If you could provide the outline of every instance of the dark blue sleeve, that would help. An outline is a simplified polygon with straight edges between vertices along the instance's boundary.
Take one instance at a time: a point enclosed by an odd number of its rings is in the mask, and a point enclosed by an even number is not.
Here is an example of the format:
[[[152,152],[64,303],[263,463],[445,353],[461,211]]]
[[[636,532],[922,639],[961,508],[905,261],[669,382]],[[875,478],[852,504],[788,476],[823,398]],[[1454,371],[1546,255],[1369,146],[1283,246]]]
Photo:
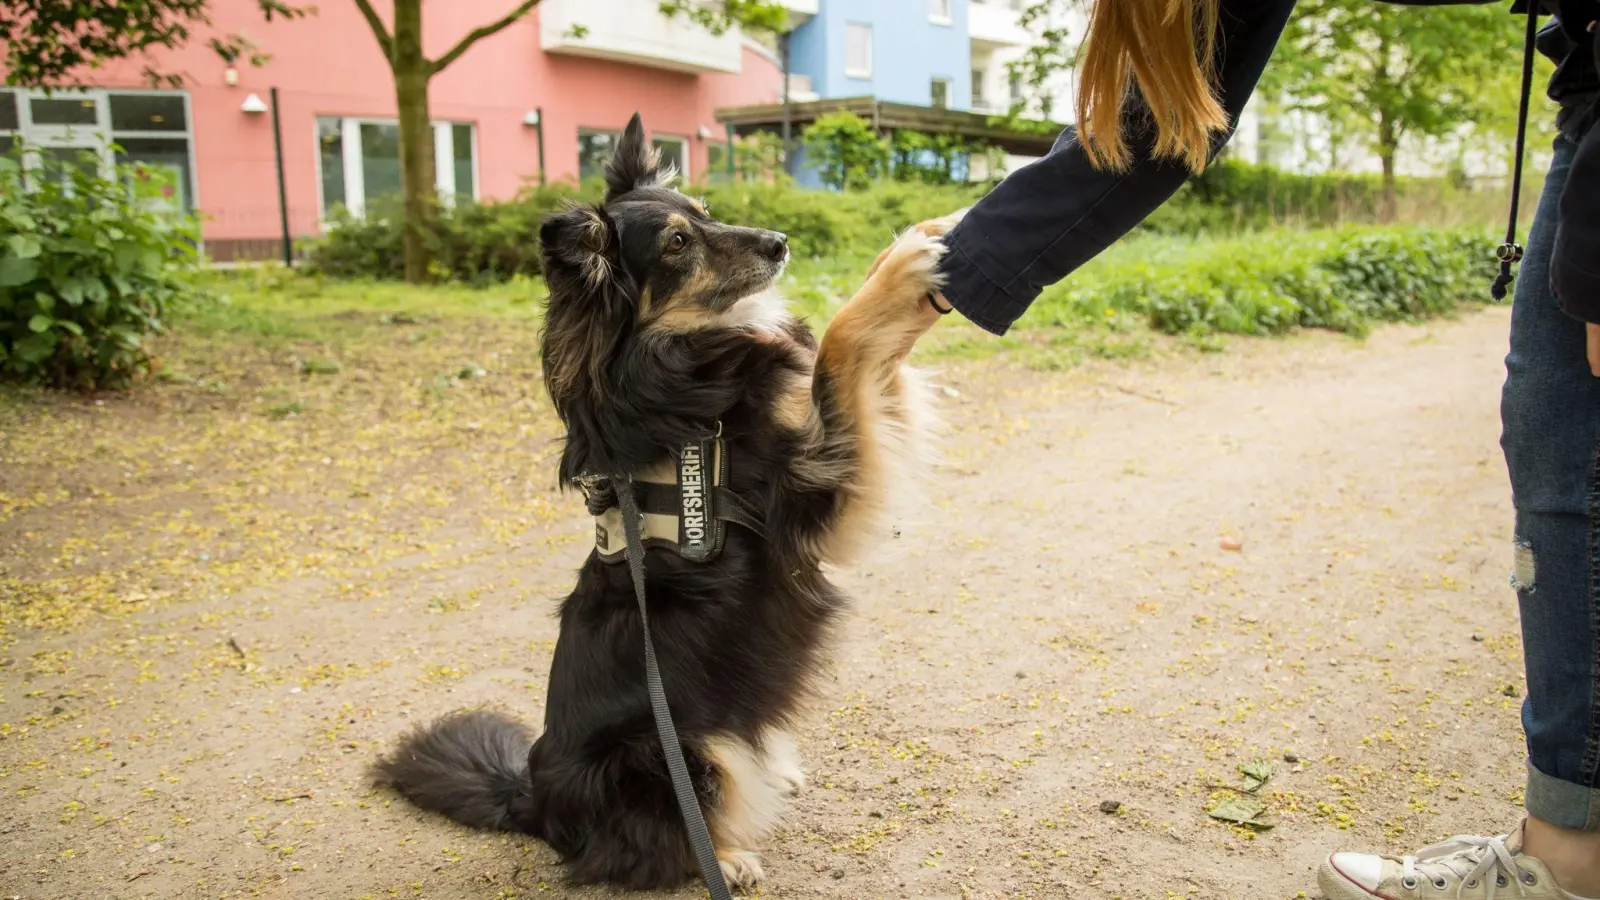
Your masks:
[[[1551,267],[1551,284],[1562,309],[1569,315],[1589,323],[1600,323],[1600,124],[1594,124],[1581,141],[1560,200],[1557,231]]]
[[[1077,142],[1075,128],[1063,132],[1048,155],[1010,174],[945,237],[948,250],[941,267],[946,280],[945,297],[965,317],[991,333],[1002,334],[1024,313],[1045,287],[1057,283],[1131,230],[1176,192],[1190,173],[1181,163],[1148,159],[1149,135],[1129,137],[1138,162],[1120,174],[1095,169]],[[1219,85],[1224,107],[1235,121],[1252,93],[1294,7],[1294,0],[1224,0],[1219,27]]]

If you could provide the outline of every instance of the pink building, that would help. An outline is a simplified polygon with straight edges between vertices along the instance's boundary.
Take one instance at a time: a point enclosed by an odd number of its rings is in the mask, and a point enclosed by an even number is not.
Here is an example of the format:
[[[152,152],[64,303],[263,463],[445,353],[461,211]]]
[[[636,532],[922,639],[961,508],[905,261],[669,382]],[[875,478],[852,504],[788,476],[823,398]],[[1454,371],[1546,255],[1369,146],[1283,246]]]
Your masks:
[[[359,213],[375,198],[399,192],[398,136],[393,81],[373,35],[352,0],[322,0],[315,15],[293,22],[264,23],[253,0],[212,0],[216,30],[244,34],[272,57],[264,66],[229,68],[205,45],[206,34],[151,61],[159,71],[184,75],[184,90],[152,90],[143,76],[144,59],[89,72],[91,89],[50,94],[0,89],[0,153],[19,136],[44,152],[45,165],[60,165],[89,149],[111,160],[111,142],[123,147],[126,159],[169,167],[180,183],[181,201],[202,213],[207,250],[216,260],[275,256],[282,244],[270,89],[277,88],[290,230],[297,237],[317,233],[328,211],[340,203]],[[545,0],[527,17],[479,43],[430,83],[440,193],[485,199],[510,197],[530,183],[594,174],[632,113],[640,111],[658,146],[693,180],[726,157],[725,133],[714,117],[716,108],[777,101],[782,73],[771,53],[735,32],[719,36],[658,14],[656,0]],[[513,0],[437,0],[424,5],[425,52],[431,59],[443,54],[464,34],[508,12]]]

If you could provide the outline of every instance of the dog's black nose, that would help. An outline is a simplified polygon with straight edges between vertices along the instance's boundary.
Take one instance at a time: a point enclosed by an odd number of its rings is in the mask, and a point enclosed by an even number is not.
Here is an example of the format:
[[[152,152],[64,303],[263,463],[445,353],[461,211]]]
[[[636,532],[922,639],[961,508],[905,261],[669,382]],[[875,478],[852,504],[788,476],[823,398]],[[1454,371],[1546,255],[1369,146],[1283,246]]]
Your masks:
[[[782,261],[788,253],[787,236],[782,233],[773,232],[766,237],[764,243],[764,250],[770,259]]]

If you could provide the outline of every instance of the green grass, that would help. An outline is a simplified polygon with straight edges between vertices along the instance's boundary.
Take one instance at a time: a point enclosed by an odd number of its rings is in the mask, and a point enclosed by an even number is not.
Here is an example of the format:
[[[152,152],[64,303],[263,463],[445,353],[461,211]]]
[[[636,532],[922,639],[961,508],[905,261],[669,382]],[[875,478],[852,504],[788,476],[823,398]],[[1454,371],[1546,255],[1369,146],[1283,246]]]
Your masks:
[[[342,280],[300,275],[275,266],[207,273],[201,282],[202,294],[174,311],[173,328],[177,333],[199,337],[232,336],[270,347],[305,341],[338,345],[369,340],[395,326],[423,324],[462,324],[475,320],[499,320],[537,325],[546,293],[543,281],[525,279],[481,289],[452,284],[417,286],[388,281]]]
[[[1403,227],[1304,231],[1281,230],[1227,238],[1142,235],[1116,245],[1062,283],[1048,288],[1010,334],[998,339],[955,317],[918,345],[923,358],[976,358],[1002,354],[1039,369],[1067,369],[1088,360],[1138,358],[1161,346],[1161,334],[1180,337],[1179,345],[1202,353],[1222,350],[1224,335],[1272,336],[1311,326],[1362,335],[1377,322],[1422,319],[1480,299],[1489,271],[1476,233]],[[546,290],[535,278],[478,288],[449,283],[418,287],[391,281],[341,280],[263,268],[206,275],[204,296],[181,309],[174,326],[179,338],[239,338],[267,348],[296,345],[304,374],[330,374],[343,347],[425,341],[466,331],[491,342],[496,329],[536,330]],[[871,254],[796,260],[781,286],[794,311],[819,332],[862,282]]]

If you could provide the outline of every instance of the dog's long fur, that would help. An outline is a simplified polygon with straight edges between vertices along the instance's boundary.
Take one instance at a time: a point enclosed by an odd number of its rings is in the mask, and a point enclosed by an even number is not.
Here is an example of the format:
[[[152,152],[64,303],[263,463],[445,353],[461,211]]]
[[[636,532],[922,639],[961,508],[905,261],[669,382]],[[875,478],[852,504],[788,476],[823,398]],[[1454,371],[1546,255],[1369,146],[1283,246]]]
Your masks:
[[[551,294],[543,349],[546,385],[567,432],[559,475],[638,472],[721,424],[731,460],[730,487],[765,518],[766,539],[731,525],[723,554],[711,564],[694,564],[662,549],[646,555],[651,625],[675,720],[726,876],[746,887],[762,875],[754,848],[767,837],[804,779],[790,727],[817,669],[826,633],[847,600],[824,576],[820,564],[850,558],[863,544],[922,423],[916,379],[902,365],[914,342],[938,317],[925,298],[936,286],[937,238],[950,222],[927,223],[907,233],[880,257],[864,286],[836,317],[819,347],[808,329],[786,312],[772,288],[788,255],[781,234],[717,224],[700,204],[667,187],[636,116],[608,168],[605,204],[575,208],[549,218],[540,231]],[[645,688],[640,621],[627,566],[606,564],[591,553],[562,609],[543,732],[536,740],[513,719],[483,710],[457,713],[411,734],[375,766],[375,777],[420,806],[476,828],[516,830],[543,838],[569,861],[574,881],[650,889],[678,885],[697,871],[660,748]]]

